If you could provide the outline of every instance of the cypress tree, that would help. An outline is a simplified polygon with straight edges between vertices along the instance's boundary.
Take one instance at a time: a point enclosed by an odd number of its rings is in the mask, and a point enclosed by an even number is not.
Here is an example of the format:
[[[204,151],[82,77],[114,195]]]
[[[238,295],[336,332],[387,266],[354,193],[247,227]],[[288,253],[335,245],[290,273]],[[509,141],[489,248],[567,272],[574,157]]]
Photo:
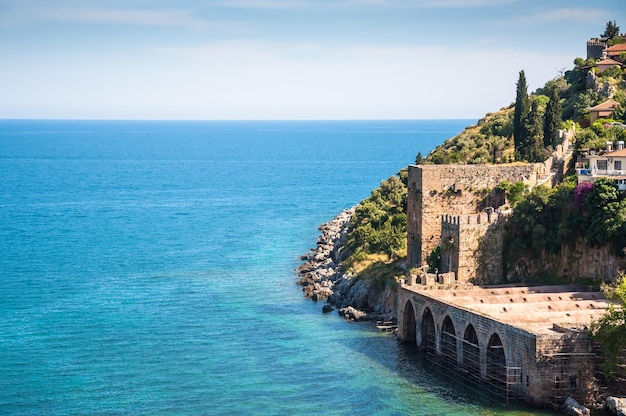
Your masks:
[[[550,146],[555,147],[559,128],[561,127],[562,119],[562,111],[558,92],[557,88],[553,88],[551,96],[546,108],[544,119],[544,127],[543,125],[544,137],[543,139],[545,148],[546,147]]]
[[[517,84],[517,91],[515,104],[513,124],[514,136],[514,141],[515,151],[521,155],[525,153],[524,148],[527,147],[527,137],[524,136],[525,131],[524,126],[525,121],[527,118],[530,111],[530,102],[527,91],[527,84],[524,70],[520,70],[519,77]]]
[[[523,134],[526,139],[526,143],[522,148],[521,154],[523,158],[530,162],[543,162],[548,156],[548,151],[544,148],[543,133],[543,127],[540,113],[539,115],[538,100],[533,100],[529,113],[523,124]]]

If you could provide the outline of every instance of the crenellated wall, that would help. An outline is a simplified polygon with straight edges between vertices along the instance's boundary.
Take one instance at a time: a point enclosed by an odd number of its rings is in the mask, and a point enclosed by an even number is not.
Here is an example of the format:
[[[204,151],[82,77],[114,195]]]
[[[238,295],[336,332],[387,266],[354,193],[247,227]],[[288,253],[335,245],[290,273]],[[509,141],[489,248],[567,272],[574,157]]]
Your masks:
[[[477,249],[481,237],[495,221],[493,217],[497,212],[487,215],[480,201],[499,184],[505,180],[513,183],[521,181],[530,186],[536,185],[539,179],[549,176],[549,167],[542,163],[537,164],[500,165],[410,165],[408,181],[407,232],[408,262],[411,266],[418,267],[424,264],[427,257],[435,247],[445,245],[450,238],[454,238],[450,248],[454,245],[460,252],[457,259],[451,255],[446,258],[448,262],[442,269],[446,271],[456,271],[458,281],[465,281],[475,275],[477,261],[473,255]]]

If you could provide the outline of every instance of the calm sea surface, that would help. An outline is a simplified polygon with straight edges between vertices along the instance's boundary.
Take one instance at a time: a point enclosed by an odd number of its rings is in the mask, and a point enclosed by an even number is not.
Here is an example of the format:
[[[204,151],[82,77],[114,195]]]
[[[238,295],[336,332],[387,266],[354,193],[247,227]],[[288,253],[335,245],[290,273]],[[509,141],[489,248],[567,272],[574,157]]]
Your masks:
[[[303,299],[293,271],[299,264],[298,257],[315,245],[318,226],[366,197],[379,183],[444,140],[455,135],[474,120],[333,122],[174,122],[0,121],[0,414],[49,414],[382,415],[544,415],[534,409],[489,404],[430,370],[421,358],[390,335],[379,334],[368,324],[345,323],[337,314],[321,314],[321,305]]]

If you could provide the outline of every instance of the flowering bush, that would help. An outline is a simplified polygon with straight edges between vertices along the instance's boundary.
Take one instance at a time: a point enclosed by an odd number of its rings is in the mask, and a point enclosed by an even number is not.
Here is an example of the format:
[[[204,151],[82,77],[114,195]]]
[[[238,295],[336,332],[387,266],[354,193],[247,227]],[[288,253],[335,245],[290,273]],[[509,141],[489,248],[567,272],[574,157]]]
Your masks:
[[[591,191],[593,187],[593,182],[584,182],[577,185],[574,190],[574,203],[577,208],[580,208],[583,200]]]

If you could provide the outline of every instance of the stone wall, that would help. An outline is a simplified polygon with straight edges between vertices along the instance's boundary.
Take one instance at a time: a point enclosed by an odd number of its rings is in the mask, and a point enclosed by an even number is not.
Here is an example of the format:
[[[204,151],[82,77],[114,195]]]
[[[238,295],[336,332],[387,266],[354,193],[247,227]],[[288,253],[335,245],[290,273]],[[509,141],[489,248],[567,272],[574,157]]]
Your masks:
[[[410,165],[408,183],[407,230],[408,261],[411,266],[418,267],[424,265],[427,257],[434,248],[442,244],[442,221],[445,215],[465,217],[482,213],[485,207],[481,206],[481,200],[500,183],[504,181],[515,182],[521,181],[532,187],[542,178],[548,177],[549,169],[544,163],[536,164],[498,165]],[[483,222],[481,226],[474,227],[475,235],[461,231],[460,244],[471,251],[475,250],[477,239],[479,228],[487,229]],[[462,258],[459,258],[459,267],[461,267]],[[473,274],[464,272],[465,277]]]
[[[563,245],[558,254],[545,253],[541,256],[527,257],[518,256],[513,259],[509,259],[505,277],[509,281],[527,282],[530,278],[545,275],[556,276],[565,281],[573,281],[579,278],[586,278],[608,282],[614,281],[617,276],[626,269],[626,257],[617,257],[611,254],[610,246],[598,247],[590,247],[583,241],[579,240],[570,245]]]
[[[537,361],[534,371],[529,374],[528,393],[537,402],[542,403],[561,404],[568,396],[573,396],[582,403],[588,400],[587,395],[594,390],[594,377],[595,373],[594,358],[588,333],[562,328],[556,330],[561,334],[537,336]]]
[[[441,252],[441,272],[456,272],[456,281],[465,282],[475,278],[479,270],[485,272],[490,277],[494,274],[501,276],[502,270],[501,244],[501,234],[494,231],[501,229],[498,225],[500,214],[494,211],[455,216],[442,215]],[[482,263],[489,264],[491,268],[479,267]],[[484,249],[479,253],[480,248]]]
[[[489,359],[489,351],[493,348],[501,348],[504,354],[505,368],[506,385],[497,388],[505,388],[509,394],[522,398],[532,404],[543,407],[561,405],[567,396],[572,396],[581,402],[585,401],[587,392],[593,391],[594,375],[594,368],[588,335],[584,332],[562,328],[556,328],[550,333],[536,334],[507,323],[462,308],[429,296],[430,290],[417,291],[403,285],[398,292],[398,337],[403,341],[415,344],[423,350],[427,347],[424,343],[425,318],[432,313],[435,335],[434,355],[442,355],[443,329],[445,320],[449,319],[452,323],[453,336],[456,341],[456,362],[451,364],[463,369],[462,374],[481,378],[484,382],[499,384],[494,380],[493,365]],[[479,349],[480,364],[477,368],[467,364],[468,358],[464,356],[469,346],[474,345]],[[467,334],[470,327],[475,331],[477,338],[473,343],[468,340]],[[500,340],[502,345],[492,343],[494,338]]]
[[[490,348],[490,341],[496,336],[501,341],[506,363],[506,367],[511,369],[507,385],[510,392],[523,397],[527,397],[527,389],[521,380],[526,378],[526,372],[535,367],[536,358],[535,353],[535,335],[526,332],[508,324],[494,320],[486,316],[472,313],[452,305],[444,303],[429,297],[427,292],[419,293],[400,289],[398,299],[398,337],[405,342],[415,342],[419,348],[426,348],[422,343],[423,336],[422,332],[423,328],[422,319],[428,309],[433,316],[435,327],[436,348],[434,352],[438,355],[442,354],[441,345],[442,329],[444,320],[449,317],[452,322],[456,341],[457,364],[460,368],[467,359],[463,357],[464,347],[464,338],[469,326],[475,330],[477,337],[477,345],[480,350],[480,369],[475,369],[481,373],[473,375],[484,380],[489,380],[495,375],[491,373],[486,351]],[[414,322],[415,328],[407,331],[406,315],[405,311],[409,304],[414,312]],[[411,340],[406,338],[407,333],[415,334],[415,339]]]

